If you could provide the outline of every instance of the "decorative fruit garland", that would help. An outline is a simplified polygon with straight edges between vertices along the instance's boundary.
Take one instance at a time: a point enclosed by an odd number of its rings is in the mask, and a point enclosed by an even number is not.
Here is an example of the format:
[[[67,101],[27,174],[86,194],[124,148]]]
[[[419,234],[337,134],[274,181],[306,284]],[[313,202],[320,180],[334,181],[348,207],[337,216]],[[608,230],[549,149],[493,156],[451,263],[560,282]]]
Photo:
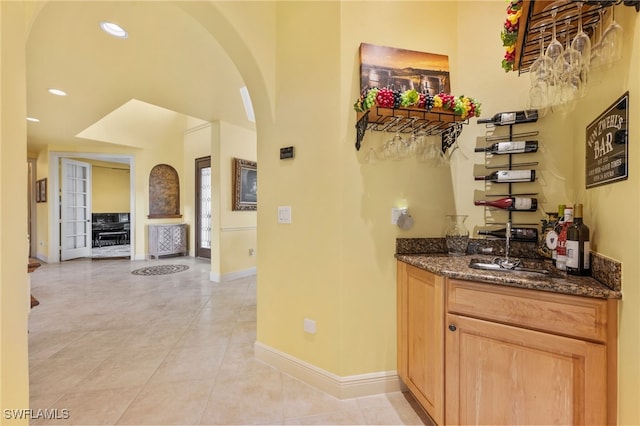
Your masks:
[[[363,112],[368,110],[374,106],[385,108],[397,108],[408,107],[423,108],[429,111],[433,108],[440,108],[454,112],[455,115],[460,115],[462,119],[473,117],[479,117],[481,113],[481,103],[475,99],[463,96],[456,97],[452,95],[441,93],[434,96],[418,92],[414,89],[407,90],[403,92],[385,87],[381,88],[374,87],[365,89],[361,92],[360,96],[354,105],[354,110],[358,112]]]
[[[515,49],[518,36],[519,23],[519,19],[522,13],[522,4],[523,0],[507,0],[509,4],[507,8],[507,17],[504,23],[504,27],[501,33],[501,38],[503,45],[505,48],[505,54],[502,60],[502,68],[507,72],[512,71],[515,60]]]

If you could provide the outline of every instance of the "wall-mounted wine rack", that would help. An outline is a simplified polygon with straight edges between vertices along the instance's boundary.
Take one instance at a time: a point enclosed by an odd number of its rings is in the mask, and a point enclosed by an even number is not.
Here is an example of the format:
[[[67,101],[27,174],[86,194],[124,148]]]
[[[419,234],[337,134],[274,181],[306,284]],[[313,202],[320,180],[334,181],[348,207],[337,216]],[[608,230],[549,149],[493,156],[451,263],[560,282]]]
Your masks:
[[[514,227],[534,227],[539,228],[540,221],[527,220],[540,212],[541,207],[539,199],[537,209],[532,211],[522,210],[504,210],[484,205],[479,208],[485,208],[484,223],[485,228],[493,228],[497,226],[505,226],[509,221]],[[534,169],[540,162],[536,161],[518,161],[535,153],[521,152],[515,153],[493,154],[484,152],[484,165],[487,175],[496,170],[516,170],[524,168]],[[487,124],[488,130],[484,140],[487,147],[499,142],[514,141],[523,141],[537,138],[539,131],[515,132],[513,127],[523,124],[531,124],[531,122],[523,123],[517,122],[503,125],[497,124]],[[497,199],[507,197],[536,197],[539,193],[535,191],[520,192],[515,190],[516,185],[528,184],[529,188],[540,178],[538,173],[534,182],[517,182],[491,183],[485,180],[485,199]],[[494,189],[498,185],[506,190],[506,192]],[[504,221],[495,219],[497,217],[505,217]],[[507,132],[499,131],[499,129],[507,129]]]

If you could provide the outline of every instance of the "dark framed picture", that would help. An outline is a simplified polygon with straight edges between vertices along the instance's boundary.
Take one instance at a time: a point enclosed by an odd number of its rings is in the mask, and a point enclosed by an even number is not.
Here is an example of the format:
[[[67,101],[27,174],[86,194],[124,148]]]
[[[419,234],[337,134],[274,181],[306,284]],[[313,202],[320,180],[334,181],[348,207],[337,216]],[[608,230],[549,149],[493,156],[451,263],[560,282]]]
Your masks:
[[[36,183],[35,194],[36,198],[36,202],[40,203],[41,202],[46,202],[47,200],[47,178],[42,178],[44,179],[37,180]]]
[[[240,211],[241,210],[257,210],[257,162],[235,158],[234,159],[233,194],[233,205],[232,210]]]

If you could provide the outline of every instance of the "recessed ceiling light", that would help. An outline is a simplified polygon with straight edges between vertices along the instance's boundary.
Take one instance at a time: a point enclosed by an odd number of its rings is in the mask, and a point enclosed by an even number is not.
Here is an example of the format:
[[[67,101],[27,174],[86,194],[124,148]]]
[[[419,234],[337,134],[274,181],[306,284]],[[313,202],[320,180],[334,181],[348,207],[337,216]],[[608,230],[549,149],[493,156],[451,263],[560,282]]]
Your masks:
[[[66,92],[63,91],[59,89],[51,88],[47,90],[49,91],[49,93],[59,96],[65,96],[67,95]]]
[[[106,21],[101,21],[99,25],[102,30],[108,34],[117,38],[127,39],[128,35],[127,31],[118,25],[114,23]]]
[[[32,122],[39,122],[40,120],[36,118],[31,117],[27,117],[26,120]]]

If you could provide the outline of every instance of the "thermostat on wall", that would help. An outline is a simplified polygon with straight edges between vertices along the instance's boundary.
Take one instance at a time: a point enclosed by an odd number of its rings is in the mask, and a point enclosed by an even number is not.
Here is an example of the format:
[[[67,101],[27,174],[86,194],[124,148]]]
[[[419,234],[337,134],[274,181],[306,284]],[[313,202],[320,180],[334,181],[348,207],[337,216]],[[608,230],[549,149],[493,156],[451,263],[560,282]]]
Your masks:
[[[288,147],[285,147],[280,149],[280,159],[283,159],[294,158],[294,147],[292,146]]]

